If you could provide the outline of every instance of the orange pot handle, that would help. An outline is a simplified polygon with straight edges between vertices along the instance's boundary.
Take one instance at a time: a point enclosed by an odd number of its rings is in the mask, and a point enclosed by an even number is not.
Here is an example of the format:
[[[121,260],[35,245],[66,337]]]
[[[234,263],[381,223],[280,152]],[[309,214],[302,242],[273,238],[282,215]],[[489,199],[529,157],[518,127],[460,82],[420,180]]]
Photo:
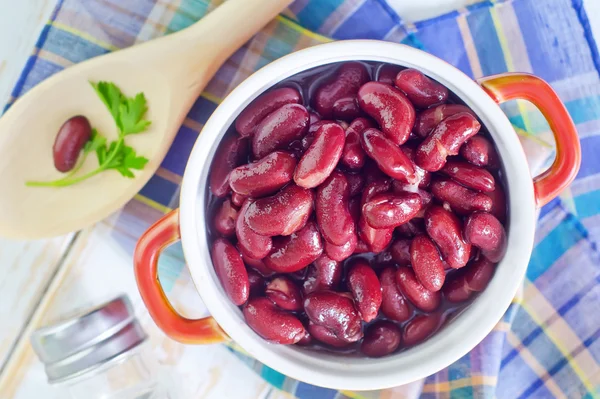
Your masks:
[[[169,302],[158,279],[158,260],[161,253],[166,247],[180,239],[179,220],[179,210],[175,209],[163,217],[147,230],[138,241],[134,254],[134,268],[137,284],[142,298],[152,318],[167,336],[177,341],[188,344],[209,344],[222,342],[230,339],[211,316],[196,320],[188,319],[178,314]]]
[[[537,207],[541,207],[557,197],[564,189],[568,187],[578,173],[581,162],[581,149],[576,127],[564,105],[549,84],[542,79],[532,75],[523,73],[507,73],[481,78],[478,82],[489,95],[499,104],[510,100],[519,99],[527,100],[534,104],[542,113],[546,119],[554,135],[556,143],[556,159],[550,168],[533,179]]]

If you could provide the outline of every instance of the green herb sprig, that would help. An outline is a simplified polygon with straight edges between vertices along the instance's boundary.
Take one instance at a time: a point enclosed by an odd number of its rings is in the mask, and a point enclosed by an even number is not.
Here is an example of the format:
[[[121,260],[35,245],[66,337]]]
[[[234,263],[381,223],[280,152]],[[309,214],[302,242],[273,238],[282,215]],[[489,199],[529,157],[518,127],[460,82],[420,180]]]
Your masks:
[[[118,139],[108,143],[106,138],[93,128],[90,140],[85,144],[80,161],[76,167],[63,178],[52,181],[43,182],[33,181],[25,182],[28,187],[64,187],[79,183],[107,170],[115,170],[125,177],[134,178],[133,170],[142,170],[148,162],[147,158],[137,155],[135,149],[130,146],[126,145],[125,138],[129,135],[138,134],[147,130],[151,123],[145,116],[148,109],[144,93],[139,93],[133,98],[127,98],[114,83],[106,82],[100,82],[96,83],[90,82],[92,86],[113,117],[118,130]],[[77,174],[91,153],[96,153],[98,164],[96,169],[82,175]]]

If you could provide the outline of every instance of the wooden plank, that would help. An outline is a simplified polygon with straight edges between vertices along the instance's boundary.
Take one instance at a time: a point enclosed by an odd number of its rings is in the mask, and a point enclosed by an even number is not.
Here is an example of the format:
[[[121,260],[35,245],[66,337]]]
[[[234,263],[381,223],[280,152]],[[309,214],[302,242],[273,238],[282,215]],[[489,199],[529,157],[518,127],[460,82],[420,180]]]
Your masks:
[[[37,305],[50,277],[56,272],[59,261],[72,237],[72,235],[49,240],[23,242],[0,240],[0,316],[2,323],[0,330],[0,371],[11,351],[18,337]],[[28,0],[24,1],[0,0],[0,73],[0,112],[10,97],[10,93],[35,45],[37,39],[56,4],[57,0]]]
[[[61,259],[64,253],[72,239],[72,235],[70,235],[48,240],[30,241],[18,241],[0,240],[0,318],[2,322],[2,328],[0,328],[0,371],[22,331],[38,304],[40,299],[47,287],[48,282],[56,272]]]
[[[0,0],[0,114],[13,88],[28,58],[32,53],[40,33],[55,7],[57,0]]]
[[[156,326],[147,312],[140,298],[132,271],[131,254],[136,238],[135,229],[124,231],[118,229],[124,218],[128,218],[130,213],[125,212],[80,233],[59,271],[55,275],[37,310],[24,331],[18,344],[0,379],[1,398],[30,399],[43,397],[51,399],[60,397],[60,391],[47,384],[42,365],[33,353],[29,340],[32,331],[39,327],[60,319],[65,315],[100,303],[125,292],[131,300],[141,323],[148,334],[150,351],[159,362],[167,383],[177,393],[171,397],[184,398],[263,398],[273,389],[265,381],[238,359],[224,345],[199,346],[181,345],[166,337]],[[199,317],[207,313],[184,265],[180,247],[175,246],[160,259],[161,281],[170,288],[169,297],[176,308],[188,317]]]

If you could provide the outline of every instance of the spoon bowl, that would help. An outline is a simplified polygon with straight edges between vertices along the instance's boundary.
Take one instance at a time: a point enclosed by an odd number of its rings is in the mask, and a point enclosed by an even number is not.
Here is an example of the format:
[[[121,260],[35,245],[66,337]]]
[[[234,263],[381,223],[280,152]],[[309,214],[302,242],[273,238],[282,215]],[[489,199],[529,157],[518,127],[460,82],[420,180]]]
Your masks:
[[[59,235],[83,228],[99,221],[120,208],[144,186],[158,168],[191,107],[206,85],[226,59],[287,6],[292,0],[229,0],[195,24],[183,31],[74,65],[42,82],[17,101],[0,119],[0,186],[3,192],[0,198],[0,236],[19,239],[34,239]],[[111,115],[89,83],[99,81],[113,81],[129,98],[142,91],[145,95],[149,107],[145,118],[153,122],[143,134],[127,136],[127,144],[133,147],[139,155],[150,159],[143,170],[137,171],[132,179],[121,176],[117,171],[109,170],[74,185],[63,187],[27,187],[25,181],[51,181],[65,177],[53,167],[52,147],[57,133],[64,122],[75,115],[84,115],[98,131],[110,141],[117,139],[118,132]],[[94,156],[89,156],[77,175],[96,169],[98,164]]]

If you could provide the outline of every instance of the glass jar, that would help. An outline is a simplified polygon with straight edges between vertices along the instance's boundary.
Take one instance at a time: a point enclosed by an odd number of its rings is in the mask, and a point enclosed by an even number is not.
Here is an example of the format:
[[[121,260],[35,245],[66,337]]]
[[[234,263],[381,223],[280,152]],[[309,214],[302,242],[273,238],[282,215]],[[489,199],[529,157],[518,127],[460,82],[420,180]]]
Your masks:
[[[32,334],[31,341],[34,351],[44,364],[49,383],[62,390],[63,396],[75,399],[153,399],[173,398],[167,391],[166,385],[159,382],[159,366],[147,342],[147,336],[135,316],[130,302],[126,296],[122,296],[97,307],[54,324],[37,330]]]

